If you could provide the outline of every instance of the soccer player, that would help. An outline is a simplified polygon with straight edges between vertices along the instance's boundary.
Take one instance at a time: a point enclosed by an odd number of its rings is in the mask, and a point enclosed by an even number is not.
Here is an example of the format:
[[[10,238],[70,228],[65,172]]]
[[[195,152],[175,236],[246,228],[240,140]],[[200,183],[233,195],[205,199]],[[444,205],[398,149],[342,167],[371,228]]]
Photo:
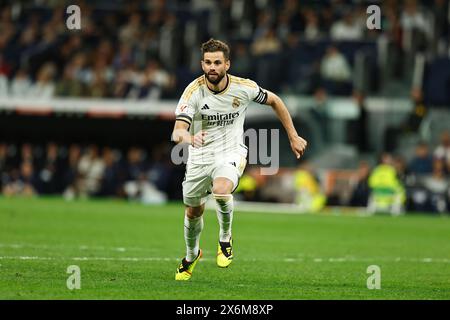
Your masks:
[[[204,74],[190,83],[183,93],[175,111],[176,119],[171,139],[177,143],[189,143],[189,154],[183,186],[183,201],[185,205],[184,232],[187,253],[176,271],[175,280],[189,280],[196,265],[203,253],[199,247],[200,236],[203,226],[204,205],[211,192],[216,203],[217,215],[220,228],[217,258],[217,265],[224,268],[229,266],[233,258],[232,222],[233,218],[233,193],[245,168],[248,150],[243,141],[243,127],[246,111],[251,101],[272,107],[287,132],[292,150],[298,160],[303,154],[308,143],[298,135],[286,106],[277,95],[260,87],[254,81],[227,74],[230,67],[230,49],[226,43],[211,39],[201,45],[201,64]]]

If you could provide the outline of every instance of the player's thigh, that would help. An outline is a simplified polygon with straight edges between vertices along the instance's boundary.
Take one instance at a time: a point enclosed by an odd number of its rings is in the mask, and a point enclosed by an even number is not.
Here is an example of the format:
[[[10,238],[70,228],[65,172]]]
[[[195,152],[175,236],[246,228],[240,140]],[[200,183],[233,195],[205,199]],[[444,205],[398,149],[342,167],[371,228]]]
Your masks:
[[[224,158],[223,161],[219,162],[215,167],[212,174],[213,182],[213,190],[216,189],[214,185],[214,182],[218,182],[220,179],[218,178],[225,178],[232,182],[232,187],[231,194],[238,187],[239,180],[243,173],[245,169],[247,162],[246,157],[238,153],[233,153]]]
[[[199,207],[205,203],[211,190],[212,179],[210,173],[210,166],[204,165],[188,164],[186,168],[186,172],[184,180],[182,185],[183,187],[183,201],[186,206],[193,207]]]

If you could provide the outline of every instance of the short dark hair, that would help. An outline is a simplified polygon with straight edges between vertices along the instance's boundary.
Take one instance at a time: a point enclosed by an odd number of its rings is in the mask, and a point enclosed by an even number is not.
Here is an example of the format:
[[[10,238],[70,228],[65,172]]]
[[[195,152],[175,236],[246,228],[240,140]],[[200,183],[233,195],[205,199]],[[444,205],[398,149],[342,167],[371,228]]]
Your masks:
[[[222,51],[226,60],[229,60],[230,54],[230,50],[229,46],[225,43],[219,40],[216,40],[212,38],[206,42],[201,45],[201,49],[202,59],[203,61],[204,55],[207,52],[213,52]]]

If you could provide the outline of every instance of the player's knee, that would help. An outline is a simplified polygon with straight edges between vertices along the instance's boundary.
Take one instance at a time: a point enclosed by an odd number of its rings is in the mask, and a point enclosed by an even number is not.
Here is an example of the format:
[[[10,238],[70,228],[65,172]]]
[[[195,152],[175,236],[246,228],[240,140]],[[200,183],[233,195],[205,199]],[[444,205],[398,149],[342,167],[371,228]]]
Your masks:
[[[204,211],[204,205],[200,205],[202,206],[194,207],[187,206],[185,211],[188,218],[193,219],[202,216],[202,215]]]
[[[219,177],[214,179],[212,189],[213,194],[230,194],[233,189],[233,183],[230,179],[223,177]]]
[[[214,183],[212,190],[213,194],[220,195],[226,195],[231,194],[231,193],[233,186],[232,182],[230,181],[223,182],[219,183]]]

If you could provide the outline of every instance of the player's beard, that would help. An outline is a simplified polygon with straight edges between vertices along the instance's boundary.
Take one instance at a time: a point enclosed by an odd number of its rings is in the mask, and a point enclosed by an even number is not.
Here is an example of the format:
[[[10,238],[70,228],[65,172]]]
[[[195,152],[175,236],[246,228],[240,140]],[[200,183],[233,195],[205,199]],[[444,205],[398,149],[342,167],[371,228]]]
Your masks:
[[[209,82],[213,84],[213,85],[217,85],[223,79],[225,75],[225,72],[221,73],[223,74],[215,73],[218,75],[212,75],[205,73],[205,75]]]

